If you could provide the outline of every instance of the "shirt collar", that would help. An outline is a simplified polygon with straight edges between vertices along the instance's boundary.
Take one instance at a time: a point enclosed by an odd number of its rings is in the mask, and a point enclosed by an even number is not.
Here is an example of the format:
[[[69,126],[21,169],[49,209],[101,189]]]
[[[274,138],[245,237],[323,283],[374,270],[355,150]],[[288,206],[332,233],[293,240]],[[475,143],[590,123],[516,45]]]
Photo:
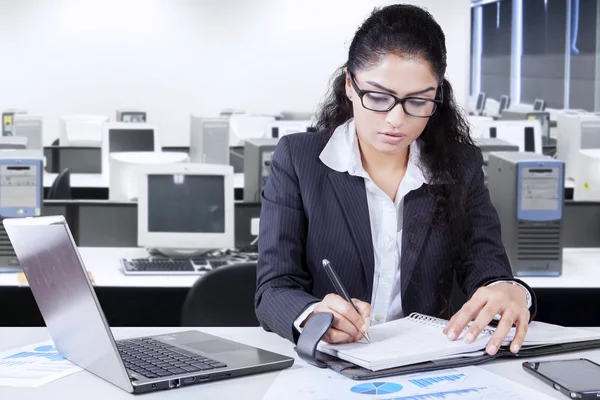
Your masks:
[[[369,176],[363,167],[356,131],[354,119],[351,119],[336,128],[328,142],[320,154],[319,158],[328,167],[338,172],[347,172],[351,175],[365,177]],[[420,140],[417,139],[410,144],[409,158],[405,177],[420,183],[428,183],[429,181],[426,167],[422,165],[420,157],[421,151],[420,147],[421,145]]]

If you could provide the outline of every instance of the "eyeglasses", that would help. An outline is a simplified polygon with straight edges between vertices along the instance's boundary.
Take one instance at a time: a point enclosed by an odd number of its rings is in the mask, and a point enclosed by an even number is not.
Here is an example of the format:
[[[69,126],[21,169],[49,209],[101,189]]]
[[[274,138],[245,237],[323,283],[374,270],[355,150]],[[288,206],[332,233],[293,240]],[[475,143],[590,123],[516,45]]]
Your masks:
[[[349,73],[351,84],[361,100],[362,106],[366,109],[377,112],[389,112],[399,103],[401,104],[405,113],[411,116],[419,118],[427,118],[433,115],[437,109],[438,105],[443,104],[443,88],[440,86],[441,95],[441,99],[427,99],[415,97],[398,98],[392,94],[368,90],[362,90],[358,87],[353,74]]]

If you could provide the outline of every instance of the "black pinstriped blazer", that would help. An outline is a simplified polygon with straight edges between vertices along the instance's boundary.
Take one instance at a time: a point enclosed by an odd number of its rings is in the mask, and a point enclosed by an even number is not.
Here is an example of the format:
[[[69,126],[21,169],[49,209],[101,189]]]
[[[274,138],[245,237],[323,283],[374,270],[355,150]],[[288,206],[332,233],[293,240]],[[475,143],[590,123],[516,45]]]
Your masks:
[[[323,133],[301,133],[282,137],[273,156],[270,176],[263,190],[258,244],[259,250],[255,304],[257,317],[263,327],[295,342],[298,334],[292,324],[308,305],[335,291],[321,265],[324,258],[329,260],[351,296],[371,303],[374,273],[374,255],[364,179],[332,170],[318,158],[328,140]],[[465,145],[464,152],[468,164],[464,182],[472,183],[465,204],[472,226],[470,241],[470,256],[460,265],[451,265],[452,251],[449,238],[453,231],[446,226],[431,223],[437,201],[423,187],[408,194],[404,200],[404,221],[401,260],[401,290],[403,311],[406,316],[414,311],[445,318],[451,317],[450,297],[454,275],[468,298],[481,286],[498,279],[513,279],[508,259],[501,241],[500,223],[483,180],[481,151]],[[530,310],[533,318],[535,311],[535,300]]]

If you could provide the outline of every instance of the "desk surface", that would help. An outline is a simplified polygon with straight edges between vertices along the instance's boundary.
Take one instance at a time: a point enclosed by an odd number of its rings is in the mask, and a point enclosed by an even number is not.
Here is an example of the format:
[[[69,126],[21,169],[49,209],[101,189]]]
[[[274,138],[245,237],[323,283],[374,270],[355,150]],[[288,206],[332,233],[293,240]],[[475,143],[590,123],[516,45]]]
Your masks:
[[[73,173],[70,177],[71,187],[76,188],[109,188],[109,177],[102,174],[94,173],[89,174],[81,173]],[[43,181],[44,179],[44,187],[49,189],[58,175],[57,173],[52,173],[44,172]],[[234,173],[234,188],[244,188],[244,173]]]
[[[119,259],[124,258],[142,258],[148,256],[147,250],[140,248],[124,248],[80,247],[79,250],[86,267],[92,274],[95,280],[95,286],[104,287],[191,287],[200,275],[170,276],[128,276],[124,274]],[[595,289],[600,289],[600,249],[564,249],[563,256],[563,274],[559,277],[528,277],[522,279],[534,289],[550,288]],[[0,274],[0,286],[18,286],[17,274]]]
[[[86,400],[103,399],[133,399],[131,395],[86,371],[82,371],[38,388],[24,388],[0,387],[0,398],[7,399],[59,398],[63,400],[86,398]],[[206,399],[261,399],[280,372],[267,373],[198,385],[174,390],[158,392],[147,395],[154,399],[187,399],[191,398]],[[272,333],[265,332],[262,328],[198,328],[200,330],[232,340],[290,356],[296,356],[291,343]],[[482,368],[557,399],[563,399],[562,395],[523,370],[520,360],[498,361],[486,364]],[[50,339],[46,328],[0,328],[0,335],[3,339],[0,343],[0,351]],[[140,336],[162,334],[189,328],[113,328],[113,334],[117,340]],[[553,358],[585,357],[600,363],[600,350],[554,356]],[[297,358],[293,368],[313,368]],[[587,328],[598,331],[600,328]]]

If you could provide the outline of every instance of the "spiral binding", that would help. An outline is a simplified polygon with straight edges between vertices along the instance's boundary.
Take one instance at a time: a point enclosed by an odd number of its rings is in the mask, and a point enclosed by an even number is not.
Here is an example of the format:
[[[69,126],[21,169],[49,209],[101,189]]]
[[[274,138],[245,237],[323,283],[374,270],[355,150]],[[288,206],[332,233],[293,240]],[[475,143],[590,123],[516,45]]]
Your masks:
[[[414,312],[407,317],[411,320],[424,325],[429,326],[440,328],[444,328],[448,322],[447,320],[426,315]],[[494,334],[495,330],[490,328],[486,328],[481,331],[485,334],[490,335],[490,336]],[[463,331],[463,332],[469,328],[467,326]]]

